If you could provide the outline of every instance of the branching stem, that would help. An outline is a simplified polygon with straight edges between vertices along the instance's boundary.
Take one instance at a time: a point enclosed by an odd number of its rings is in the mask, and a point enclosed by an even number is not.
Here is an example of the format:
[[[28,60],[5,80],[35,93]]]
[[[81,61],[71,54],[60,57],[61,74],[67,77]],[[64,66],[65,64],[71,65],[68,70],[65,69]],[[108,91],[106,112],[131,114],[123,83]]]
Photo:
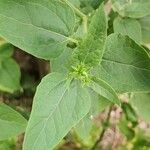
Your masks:
[[[75,12],[78,16],[82,18],[84,27],[84,32],[87,33],[87,27],[88,21],[87,16],[83,13],[77,8],[73,5],[72,6],[72,2],[71,4],[68,0],[64,0]]]

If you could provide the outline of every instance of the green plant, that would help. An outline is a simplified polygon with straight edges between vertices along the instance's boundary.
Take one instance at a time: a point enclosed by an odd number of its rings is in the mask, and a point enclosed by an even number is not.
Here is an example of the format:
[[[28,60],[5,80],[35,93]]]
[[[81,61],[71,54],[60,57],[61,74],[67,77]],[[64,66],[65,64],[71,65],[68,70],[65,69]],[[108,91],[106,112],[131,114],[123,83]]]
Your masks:
[[[146,93],[150,92],[150,59],[149,54],[142,45],[150,41],[149,32],[145,31],[150,21],[146,19],[150,14],[150,4],[149,0],[142,1],[136,0],[112,0],[112,8],[111,13],[115,16],[108,20],[104,8],[104,2],[95,0],[90,1],[70,0],[0,0],[0,36],[10,43],[23,50],[39,58],[51,61],[51,68],[52,72],[43,78],[36,91],[34,98],[32,110],[25,134],[23,150],[49,150],[55,148],[67,133],[74,127],[78,134],[85,135],[84,131],[78,130],[82,126],[81,121],[85,122],[90,131],[92,123],[88,120],[89,116],[93,115],[100,111],[99,104],[103,111],[103,107],[113,105],[123,106],[125,116],[121,122],[131,122],[135,127],[137,116],[132,107],[122,103],[118,96],[119,94],[128,93],[135,93],[139,92]],[[0,90],[12,93],[17,90],[21,89],[19,83],[20,75],[18,67],[11,57],[13,46],[7,43],[1,45],[0,50]],[[9,122],[14,121],[17,131],[10,130],[7,134],[4,129],[0,130],[0,138],[6,138],[24,131],[26,123],[25,119],[15,112],[3,116],[5,109],[10,109],[1,103],[0,114],[0,120],[4,121],[0,125],[5,126],[5,120],[12,127]],[[119,127],[124,131],[125,126],[120,123]],[[108,127],[109,119],[107,119],[104,126]],[[132,139],[135,136],[124,133]],[[114,24],[114,34],[112,29],[112,24]],[[9,71],[11,76],[5,74]]]
[[[16,63],[11,57],[11,56],[13,52],[13,46],[10,44],[3,42],[1,42],[0,49],[0,89],[1,91],[5,91],[11,93],[12,93],[17,90],[20,89],[20,72],[19,67]],[[11,76],[9,75],[10,73],[11,75]]]

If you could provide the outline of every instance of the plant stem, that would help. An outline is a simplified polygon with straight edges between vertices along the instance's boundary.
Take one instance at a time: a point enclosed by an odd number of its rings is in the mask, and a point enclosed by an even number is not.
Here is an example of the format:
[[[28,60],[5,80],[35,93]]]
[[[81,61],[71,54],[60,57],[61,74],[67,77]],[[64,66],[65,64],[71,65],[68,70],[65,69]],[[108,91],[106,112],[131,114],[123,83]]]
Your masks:
[[[84,28],[85,33],[87,33],[87,27],[88,21],[87,16],[83,13],[77,8],[73,5],[72,6],[72,2],[71,4],[68,0],[64,0],[75,12],[78,16],[82,18],[83,22]]]
[[[68,37],[68,40],[78,45],[78,41],[75,39]]]
[[[96,150],[96,148],[97,148],[99,143],[101,142],[103,138],[105,133],[109,126],[109,121],[111,116],[112,106],[114,105],[110,106],[107,116],[106,120],[104,124],[104,126],[102,132],[101,132],[99,137],[97,141],[95,143],[91,149],[92,150]]]

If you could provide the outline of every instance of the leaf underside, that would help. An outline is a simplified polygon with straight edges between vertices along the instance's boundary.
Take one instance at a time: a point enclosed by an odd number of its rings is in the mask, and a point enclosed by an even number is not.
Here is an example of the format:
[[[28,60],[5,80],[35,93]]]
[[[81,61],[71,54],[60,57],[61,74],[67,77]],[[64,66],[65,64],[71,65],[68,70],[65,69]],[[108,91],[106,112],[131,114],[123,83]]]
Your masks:
[[[89,85],[90,88],[98,94],[103,97],[110,101],[110,102],[115,103],[119,105],[120,105],[120,99],[119,101],[118,97],[115,92],[107,83],[102,80],[97,78],[93,78],[93,79]]]
[[[25,137],[24,146],[23,150],[30,150],[28,149],[37,150],[48,150],[53,149],[68,132],[71,128],[77,124],[88,112],[90,108],[90,100],[88,92],[85,88],[81,87],[80,83],[77,81],[72,81],[71,83],[67,83],[63,76],[57,73],[53,73],[51,74],[46,76],[42,81],[37,90],[34,100],[33,108],[27,129]]]
[[[149,56],[143,48],[138,45],[132,40],[127,36],[125,36],[118,34],[113,34],[108,37],[107,41],[106,48],[101,65],[94,70],[95,74],[97,76],[105,81],[111,86],[118,92],[120,93],[129,92],[136,92],[141,91],[146,92],[150,91],[150,60]]]
[[[60,55],[66,46],[67,42],[70,40],[69,36],[73,33],[75,22],[75,16],[73,11],[66,3],[56,0],[46,1],[48,0],[28,0],[24,1],[20,0],[12,0],[14,1],[6,0],[0,0],[0,36],[1,36],[14,45],[27,52],[37,57],[47,59],[54,58]]]

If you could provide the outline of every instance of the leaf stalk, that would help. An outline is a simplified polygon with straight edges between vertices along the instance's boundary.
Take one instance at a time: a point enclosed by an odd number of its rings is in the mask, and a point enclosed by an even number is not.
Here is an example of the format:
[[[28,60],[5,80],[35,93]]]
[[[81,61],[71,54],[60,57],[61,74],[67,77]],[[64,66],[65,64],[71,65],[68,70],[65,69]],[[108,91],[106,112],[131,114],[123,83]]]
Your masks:
[[[67,0],[64,0],[66,3],[67,4],[71,7],[80,18],[82,18],[84,28],[84,32],[87,33],[87,28],[88,20],[87,16],[83,13],[77,8],[73,5]]]

